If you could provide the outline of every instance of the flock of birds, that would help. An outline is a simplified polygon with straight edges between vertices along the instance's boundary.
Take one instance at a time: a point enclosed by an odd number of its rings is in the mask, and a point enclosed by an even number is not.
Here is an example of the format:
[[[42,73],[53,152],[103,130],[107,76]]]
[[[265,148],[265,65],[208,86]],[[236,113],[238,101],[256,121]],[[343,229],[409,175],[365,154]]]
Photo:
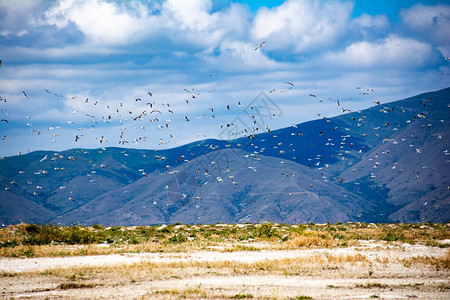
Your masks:
[[[158,94],[148,90],[145,95],[132,100],[133,104],[120,102],[117,106],[107,105],[102,109],[95,109],[102,105],[100,101],[71,96],[66,98],[68,102],[79,102],[94,111],[103,111],[100,117],[94,113],[84,114],[84,126],[78,127],[78,133],[73,136],[75,145],[87,137],[89,132],[95,131],[100,122],[114,126],[119,125],[121,129],[117,132],[119,145],[125,146],[130,143],[137,143],[146,142],[148,138],[146,134],[150,124],[157,132],[169,131],[168,136],[159,138],[159,145],[166,145],[176,138],[171,125],[174,117],[181,117],[187,123],[207,117],[214,120],[216,111],[242,109],[248,114],[251,125],[243,128],[238,128],[233,121],[218,125],[220,129],[235,137],[248,137],[250,147],[254,147],[253,151],[246,151],[245,158],[252,158],[257,161],[263,159],[263,149],[259,149],[257,144],[252,142],[260,132],[271,134],[270,124],[261,119],[264,115],[267,121],[278,116],[276,111],[267,110],[267,106],[257,102],[253,102],[246,105],[233,98],[234,102],[220,108],[210,107],[199,116],[194,117],[186,114],[179,114],[175,107],[179,108],[179,104],[172,106],[169,102],[157,100]],[[223,181],[222,168],[234,185],[239,185],[228,166],[217,166],[217,162],[211,161],[220,172],[215,174],[206,165],[196,169],[196,176],[213,176],[217,182]],[[343,114],[352,111],[344,106],[351,98],[337,100],[330,98],[326,100],[319,98],[316,94],[310,93],[309,97],[319,102],[334,103]],[[164,163],[164,170],[172,174],[172,167],[182,162],[189,162],[197,157],[192,152],[179,156],[175,161]],[[184,102],[187,106],[194,101],[200,101],[202,93],[191,87],[184,89]],[[329,169],[330,164],[321,164],[322,156],[308,158],[308,168]],[[285,164],[283,157],[286,153],[296,151],[291,145],[286,147],[280,142],[271,147],[278,150],[281,159],[280,163]],[[59,130],[64,126],[50,126],[47,131],[51,133],[51,142],[55,143],[61,134]],[[61,159],[76,160],[73,156],[65,157],[55,153],[53,157],[46,155],[40,159],[40,163]],[[284,93],[296,87],[293,82],[284,81],[285,88],[279,90],[270,88],[269,94],[277,92]],[[41,135],[46,129],[37,129],[33,127],[31,117],[27,116],[25,125],[34,134]],[[329,139],[327,145],[343,148],[350,135],[344,135],[339,142]],[[375,94],[375,89],[359,86],[355,89],[360,95],[365,96]],[[379,100],[374,100],[374,104],[380,107],[379,113],[391,113],[397,108],[384,106]],[[358,128],[363,126],[366,117],[362,111],[357,111],[361,117],[351,117]],[[108,139],[103,135],[93,137],[104,148],[108,143]],[[160,155],[156,149],[152,159],[160,161],[167,161],[167,157]],[[7,126],[9,122],[7,117],[9,113],[2,108],[3,117],[0,122]],[[65,98],[61,94],[45,89],[46,94],[60,98]],[[345,161],[347,153],[350,157],[350,151],[346,149],[339,154],[341,160]],[[297,126],[293,124],[291,135],[302,136],[302,132],[296,130]],[[289,177],[296,176],[291,171],[281,172],[280,176]],[[33,174],[48,175],[48,171],[44,169],[38,169]],[[77,122],[69,120],[64,125],[73,129]],[[129,128],[136,130],[144,134],[131,136]],[[377,154],[369,160],[375,159],[373,168],[377,168],[379,164]],[[413,120],[425,118],[425,114],[413,115]],[[385,122],[382,126],[397,129],[395,125]],[[27,100],[32,100],[26,91],[22,91],[23,97]],[[208,75],[210,78],[218,76],[220,69]],[[342,184],[346,179],[340,177],[332,178]],[[93,167],[108,168],[105,164],[93,164]],[[56,172],[64,171],[65,167],[53,167]],[[142,167],[138,170],[143,176],[147,176],[146,171]],[[42,190],[42,186],[36,186],[35,196]],[[259,51],[266,42],[262,42],[254,50]],[[7,99],[0,95],[0,103],[7,103]],[[249,166],[249,170],[257,173],[257,167]],[[218,150],[213,145],[209,145],[208,151]],[[200,139],[208,136],[204,133],[197,133]],[[323,114],[317,113],[318,117],[328,120]],[[78,110],[73,110],[72,115],[81,114]],[[317,136],[323,136],[325,132],[319,131]],[[7,135],[2,135],[2,140],[7,141]],[[363,149],[352,149],[362,154]],[[431,99],[427,99],[423,103],[424,107]],[[17,185],[17,181],[11,181],[10,185]],[[323,173],[323,180],[330,180]],[[365,137],[368,133],[363,133],[360,137]],[[4,64],[0,59],[0,67]],[[76,201],[72,196],[69,200]],[[214,93],[215,89],[207,92]],[[397,168],[396,163],[392,169]],[[230,143],[225,146],[230,148]],[[419,148],[416,153],[421,153]],[[420,176],[418,171],[415,176]],[[10,190],[9,186],[4,190]],[[354,147],[351,142],[350,148]],[[18,173],[24,174],[23,170]],[[17,153],[21,156],[22,152]]]

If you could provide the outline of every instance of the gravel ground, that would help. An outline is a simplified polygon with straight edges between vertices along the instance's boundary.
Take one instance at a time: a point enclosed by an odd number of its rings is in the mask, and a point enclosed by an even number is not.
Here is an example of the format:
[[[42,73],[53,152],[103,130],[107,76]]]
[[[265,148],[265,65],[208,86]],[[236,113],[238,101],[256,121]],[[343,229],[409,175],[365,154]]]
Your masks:
[[[357,247],[326,249],[273,250],[224,252],[212,251],[169,253],[134,253],[115,255],[19,259],[15,258],[1,258],[0,263],[0,271],[3,275],[0,279],[0,298],[9,299],[131,299],[142,298],[146,299],[203,298],[209,299],[243,297],[283,299],[307,296],[317,299],[367,299],[371,298],[392,299],[407,299],[411,298],[430,299],[450,299],[450,275],[448,269],[441,269],[428,265],[415,264],[411,266],[403,266],[402,259],[418,257],[440,258],[447,254],[448,249],[418,245],[396,245],[381,243],[363,242]],[[299,258],[356,255],[363,255],[368,258],[366,263],[344,263],[340,266],[329,267],[317,264],[317,271],[310,267],[310,271],[299,274],[274,274],[270,272],[242,274],[215,272],[214,268],[205,273],[180,270],[178,276],[131,280],[108,279],[92,276],[81,281],[74,281],[61,276],[48,276],[47,272],[75,267],[92,267],[107,266],[127,269],[134,265],[148,262],[157,263],[216,262],[257,263],[255,262]],[[78,286],[62,288],[62,283],[77,282]]]

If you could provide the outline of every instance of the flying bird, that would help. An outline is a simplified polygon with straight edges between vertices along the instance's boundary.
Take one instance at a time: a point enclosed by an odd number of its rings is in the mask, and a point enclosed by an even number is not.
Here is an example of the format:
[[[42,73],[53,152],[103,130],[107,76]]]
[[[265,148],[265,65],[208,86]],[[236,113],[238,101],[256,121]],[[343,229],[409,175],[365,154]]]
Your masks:
[[[294,87],[294,84],[291,82],[283,82],[290,85],[291,86],[290,89]]]
[[[28,100],[29,98],[25,92],[26,91],[23,91],[23,94]]]
[[[261,48],[262,48],[263,44],[265,44],[265,41],[263,41],[260,45],[255,48],[255,51]]]
[[[209,75],[209,77],[216,76],[219,71],[216,71],[216,72]]]

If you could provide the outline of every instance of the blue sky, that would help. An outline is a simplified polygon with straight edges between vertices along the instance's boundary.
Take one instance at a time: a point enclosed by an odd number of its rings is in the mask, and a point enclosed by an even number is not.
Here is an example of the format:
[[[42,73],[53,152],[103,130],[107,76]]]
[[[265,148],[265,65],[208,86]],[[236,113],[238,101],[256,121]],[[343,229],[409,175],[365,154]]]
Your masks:
[[[14,155],[35,150],[60,150],[72,148],[93,148],[115,146],[154,149],[170,148],[207,137],[220,138],[223,126],[238,118],[248,124],[253,121],[246,113],[256,97],[263,91],[280,113],[266,120],[265,127],[276,129],[325,116],[330,117],[342,113],[342,108],[354,110],[370,107],[377,101],[384,103],[424,92],[448,87],[450,83],[449,67],[450,45],[450,6],[443,1],[235,1],[76,1],[0,0],[0,92],[1,100],[0,155]]]

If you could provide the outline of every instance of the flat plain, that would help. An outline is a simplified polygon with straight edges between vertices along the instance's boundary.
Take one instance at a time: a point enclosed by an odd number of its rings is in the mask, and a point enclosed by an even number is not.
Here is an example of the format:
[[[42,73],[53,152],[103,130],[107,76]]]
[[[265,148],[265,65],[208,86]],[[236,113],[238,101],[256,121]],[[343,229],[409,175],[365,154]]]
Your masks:
[[[287,225],[264,222],[259,224],[174,225],[106,228],[98,225],[92,227],[21,224],[1,229],[0,268],[0,297],[7,299],[241,299],[245,298],[264,299],[411,299],[449,299],[450,295],[450,243],[449,224],[368,224],[364,223]]]

